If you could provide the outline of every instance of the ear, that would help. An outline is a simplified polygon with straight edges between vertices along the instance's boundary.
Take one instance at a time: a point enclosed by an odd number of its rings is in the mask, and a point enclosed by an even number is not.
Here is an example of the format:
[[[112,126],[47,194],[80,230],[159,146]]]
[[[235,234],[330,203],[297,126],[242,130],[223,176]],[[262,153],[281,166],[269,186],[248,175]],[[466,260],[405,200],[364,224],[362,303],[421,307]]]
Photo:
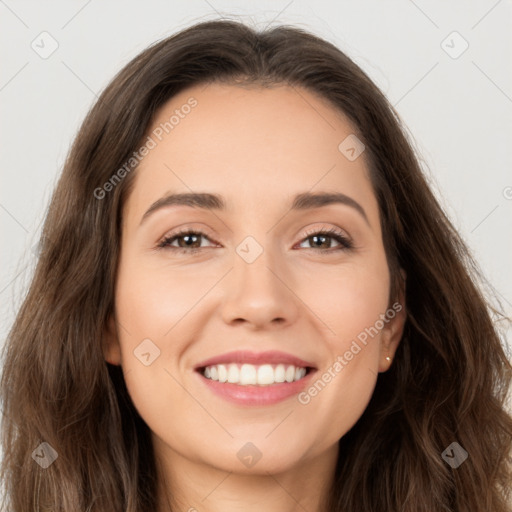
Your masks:
[[[400,272],[402,277],[397,298],[395,302],[389,306],[385,315],[387,320],[382,330],[379,365],[379,372],[383,372],[388,371],[394,358],[395,353],[402,337],[407,316],[405,298],[406,278],[406,274],[404,270],[400,268]]]
[[[105,360],[110,364],[115,365],[121,365],[121,353],[119,340],[118,338],[116,324],[114,315],[112,314],[109,318],[104,330],[104,336],[102,341],[103,347],[103,352]]]

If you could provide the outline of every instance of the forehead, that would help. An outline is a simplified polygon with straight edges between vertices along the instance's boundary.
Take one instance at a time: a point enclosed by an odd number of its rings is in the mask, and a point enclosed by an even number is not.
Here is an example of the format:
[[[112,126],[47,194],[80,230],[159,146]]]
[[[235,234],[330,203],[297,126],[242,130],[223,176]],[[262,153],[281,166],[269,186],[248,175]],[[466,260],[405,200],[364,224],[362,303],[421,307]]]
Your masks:
[[[345,116],[324,99],[305,89],[286,85],[269,88],[255,86],[245,87],[221,84],[207,84],[188,88],[172,98],[157,113],[147,134],[155,144],[137,167],[134,188],[128,200],[131,210],[141,210],[170,190],[178,192],[205,191],[225,195],[228,209],[236,208],[238,203],[253,210],[283,204],[283,198],[307,191],[325,190],[342,192],[365,204],[371,215],[378,215],[376,202],[368,175],[364,153],[352,162],[340,151],[339,146],[346,138],[354,134],[354,128]]]

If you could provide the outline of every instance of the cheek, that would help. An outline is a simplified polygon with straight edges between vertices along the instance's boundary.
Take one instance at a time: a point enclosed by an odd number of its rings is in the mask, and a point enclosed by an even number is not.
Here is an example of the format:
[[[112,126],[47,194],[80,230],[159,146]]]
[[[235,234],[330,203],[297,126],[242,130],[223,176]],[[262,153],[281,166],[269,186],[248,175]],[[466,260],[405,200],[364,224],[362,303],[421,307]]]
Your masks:
[[[180,403],[182,391],[171,375],[177,375],[181,369],[177,367],[183,362],[183,356],[190,344],[191,340],[199,339],[203,323],[207,321],[208,316],[205,312],[208,302],[208,292],[224,273],[220,270],[217,274],[207,265],[184,268],[172,267],[168,264],[157,263],[153,260],[149,263],[141,258],[127,257],[120,264],[116,292],[116,313],[120,327],[118,331],[121,351],[121,361],[128,389],[137,408],[146,408],[150,411],[165,394],[172,393],[174,403]],[[167,392],[162,387],[167,386]]]
[[[381,257],[365,264],[349,265],[322,269],[316,272],[303,287],[300,293],[306,303],[328,329],[327,338],[332,349],[338,353],[347,350],[350,342],[358,337],[364,340],[365,335],[379,320],[388,307],[389,285],[389,274],[385,259]]]
[[[167,263],[148,263],[133,257],[121,263],[116,294],[116,310],[122,328],[120,332],[124,368],[138,361],[134,357],[134,351],[145,340],[150,339],[160,351],[159,362],[174,367],[190,341],[201,336],[201,324],[211,322],[224,292],[230,293],[229,288],[222,291],[213,289],[227,271],[221,262],[206,262],[174,268]],[[364,349],[358,356],[358,360],[377,354],[378,344],[373,327],[386,310],[389,287],[389,277],[384,255],[352,263],[343,263],[338,265],[302,263],[290,270],[286,278],[292,291],[286,296],[305,312],[300,314],[299,323],[316,329],[317,335],[329,354],[329,362],[334,363],[337,357],[351,349],[353,340],[358,340]]]
[[[363,413],[372,395],[377,379],[382,330],[385,324],[382,319],[388,309],[389,275],[385,259],[375,259],[373,264],[346,267],[328,275],[316,274],[315,279],[317,284],[316,291],[306,294],[306,289],[302,291],[304,300],[319,317],[322,324],[327,327],[325,339],[328,355],[316,378],[299,398],[299,402],[316,417],[319,425],[324,425],[326,439],[342,435],[348,431]],[[318,287],[323,278],[325,285]]]
[[[182,424],[176,420],[176,411],[186,411],[187,418],[204,418],[204,414],[172,376],[180,377],[179,365],[190,344],[202,337],[205,324],[217,321],[214,317],[225,294],[238,293],[237,283],[230,288],[220,280],[230,268],[224,263],[207,262],[178,267],[163,263],[148,263],[134,258],[121,264],[116,293],[116,308],[120,325],[122,362],[127,388],[139,413],[151,426],[152,430],[171,446],[184,446],[191,439],[197,440],[205,436],[201,421]],[[332,444],[351,428],[364,411],[374,389],[377,374],[378,336],[367,336],[367,344],[361,343],[361,336],[386,312],[389,280],[385,258],[369,257],[335,265],[302,262],[287,269],[286,281],[292,291],[282,296],[294,302],[300,312],[290,329],[300,333],[302,328],[316,338],[322,359],[322,367],[311,387],[305,390],[307,402],[296,401],[293,405],[301,416],[303,427],[311,436],[316,449]],[[161,353],[147,367],[134,354],[141,342],[151,339]],[[190,430],[190,424],[198,425],[197,432]],[[253,433],[255,426],[250,426],[247,434]],[[359,349],[352,344],[359,339]],[[343,364],[337,359],[346,355]],[[212,289],[218,282],[221,286],[216,290]],[[153,348],[147,345],[151,357]],[[283,439],[289,435],[283,430]]]
[[[207,291],[205,279],[186,279],[183,273],[152,267],[134,258],[131,262],[126,258],[120,267],[116,292],[116,312],[120,326],[118,331],[121,350],[121,363],[128,392],[136,409],[152,430],[166,436],[166,441],[172,445],[183,441],[175,437],[176,431],[168,427],[176,422],[176,411],[183,411],[190,407],[190,398],[178,382],[181,378],[176,366],[187,346],[189,336],[194,336],[194,329],[187,315],[193,312],[193,307]]]
[[[181,327],[180,323],[206,295],[215,282],[212,278],[212,271],[206,272],[200,271],[198,266],[193,270],[174,269],[160,265],[148,265],[135,259],[120,268],[116,298],[116,308],[120,321],[124,319],[126,330],[138,338],[142,336],[157,340],[165,340],[167,345],[169,339],[173,339],[173,333],[179,331]]]

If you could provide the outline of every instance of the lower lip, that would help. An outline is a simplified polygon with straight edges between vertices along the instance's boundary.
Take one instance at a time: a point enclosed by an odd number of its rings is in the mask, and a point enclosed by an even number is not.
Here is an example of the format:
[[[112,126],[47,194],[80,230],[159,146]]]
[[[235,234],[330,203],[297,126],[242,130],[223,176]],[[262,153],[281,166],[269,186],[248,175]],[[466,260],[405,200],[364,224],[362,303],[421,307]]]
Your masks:
[[[228,401],[239,405],[260,406],[271,405],[280,402],[300,393],[308,384],[316,370],[310,370],[308,374],[300,380],[289,383],[287,382],[264,386],[248,385],[244,386],[230,383],[221,383],[205,377],[199,372],[197,374],[204,384],[208,386],[210,390],[222,398]]]

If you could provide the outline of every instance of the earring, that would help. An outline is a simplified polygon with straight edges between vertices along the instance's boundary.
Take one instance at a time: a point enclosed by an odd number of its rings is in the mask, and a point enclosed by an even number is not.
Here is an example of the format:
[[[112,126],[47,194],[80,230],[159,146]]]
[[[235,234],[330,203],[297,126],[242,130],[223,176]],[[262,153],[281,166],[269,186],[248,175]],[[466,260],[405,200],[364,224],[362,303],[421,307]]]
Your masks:
[[[388,361],[391,361],[392,360],[391,357],[387,356],[386,357],[385,359]]]

